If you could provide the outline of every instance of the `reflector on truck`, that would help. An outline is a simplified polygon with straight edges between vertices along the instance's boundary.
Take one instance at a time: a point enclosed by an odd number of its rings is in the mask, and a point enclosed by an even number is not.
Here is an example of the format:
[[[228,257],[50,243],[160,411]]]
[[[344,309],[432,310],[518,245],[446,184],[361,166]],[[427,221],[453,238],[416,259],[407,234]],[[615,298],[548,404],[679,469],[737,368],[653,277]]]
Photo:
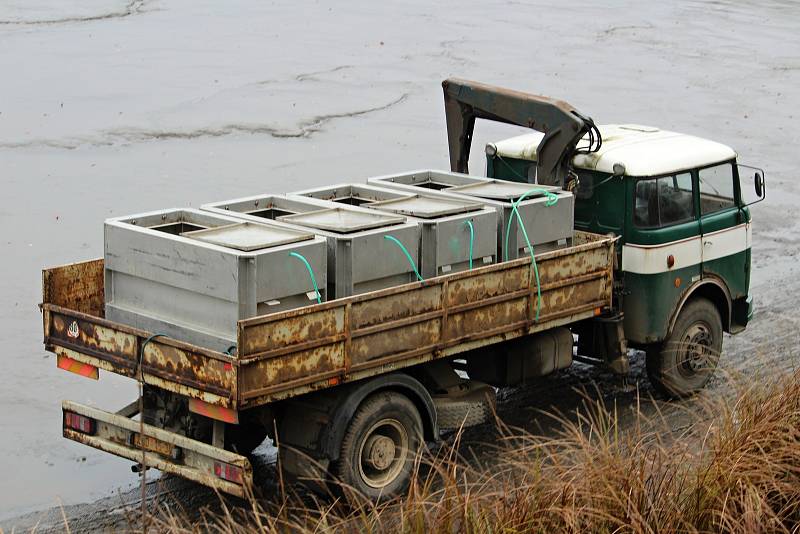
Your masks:
[[[99,380],[99,371],[97,367],[73,359],[61,354],[57,354],[57,364],[58,368],[89,378],[96,380]]]
[[[63,414],[63,421],[64,427],[73,430],[75,430],[84,434],[92,435],[95,433],[96,423],[93,419],[72,412],[66,411]]]
[[[238,415],[238,411],[231,409],[211,404],[198,399],[190,398],[189,401],[189,411],[217,420],[232,424],[238,424],[239,420]]]

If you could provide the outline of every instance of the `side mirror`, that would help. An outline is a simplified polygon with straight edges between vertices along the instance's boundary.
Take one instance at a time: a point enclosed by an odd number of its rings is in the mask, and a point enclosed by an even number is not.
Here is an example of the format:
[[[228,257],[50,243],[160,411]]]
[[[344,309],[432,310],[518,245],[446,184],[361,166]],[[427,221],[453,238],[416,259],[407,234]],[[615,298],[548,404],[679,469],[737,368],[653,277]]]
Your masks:
[[[762,173],[756,172],[754,175],[754,186],[756,195],[760,199],[764,197],[764,177]]]
[[[765,174],[762,168],[739,164],[737,164],[738,170],[741,201],[741,206],[748,206],[764,200],[766,192],[765,185]],[[748,182],[752,179],[752,184]]]

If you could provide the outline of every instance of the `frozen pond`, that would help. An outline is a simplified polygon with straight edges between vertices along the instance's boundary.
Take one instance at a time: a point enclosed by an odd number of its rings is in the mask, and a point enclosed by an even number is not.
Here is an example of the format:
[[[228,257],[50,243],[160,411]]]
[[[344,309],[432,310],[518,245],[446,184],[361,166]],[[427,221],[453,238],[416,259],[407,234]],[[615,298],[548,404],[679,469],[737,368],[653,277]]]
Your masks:
[[[225,2],[193,0],[11,0],[0,3],[0,255],[0,335],[4,341],[0,393],[0,519],[38,508],[97,499],[138,483],[127,462],[62,439],[60,401],[66,398],[115,410],[136,397],[133,382],[102,373],[99,384],[59,370],[42,348],[39,310],[41,267],[102,256],[102,221],[107,217],[268,192],[276,193],[423,167],[445,168],[448,163],[440,81],[448,76],[458,76],[565,99],[600,123],[637,122],[709,137],[737,148],[742,160],[767,169],[768,200],[754,209],[756,223],[754,257],[757,301],[783,280],[797,280],[798,266],[785,252],[799,249],[792,215],[798,202],[795,148],[800,136],[794,123],[800,110],[800,6],[790,2],[699,1],[669,2],[610,2],[602,8],[593,2],[403,2]],[[516,133],[516,129],[479,127],[472,171],[483,172],[480,148],[485,141]]]

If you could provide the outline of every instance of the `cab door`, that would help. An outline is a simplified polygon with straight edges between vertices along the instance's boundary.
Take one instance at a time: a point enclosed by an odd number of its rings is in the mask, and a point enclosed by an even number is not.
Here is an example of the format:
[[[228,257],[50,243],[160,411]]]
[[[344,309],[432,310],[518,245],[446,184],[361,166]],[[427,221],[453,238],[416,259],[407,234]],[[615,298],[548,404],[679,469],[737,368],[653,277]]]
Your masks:
[[[714,277],[726,285],[733,300],[745,296],[747,292],[747,271],[749,264],[750,242],[750,225],[747,211],[740,208],[737,170],[733,161],[701,168],[696,171],[698,185],[702,239],[702,278]]]
[[[671,175],[631,180],[633,204],[630,210],[622,253],[622,268],[626,293],[623,299],[624,325],[626,336],[634,343],[649,344],[661,341],[666,337],[669,322],[685,289],[701,277],[701,234],[693,175],[689,170]]]

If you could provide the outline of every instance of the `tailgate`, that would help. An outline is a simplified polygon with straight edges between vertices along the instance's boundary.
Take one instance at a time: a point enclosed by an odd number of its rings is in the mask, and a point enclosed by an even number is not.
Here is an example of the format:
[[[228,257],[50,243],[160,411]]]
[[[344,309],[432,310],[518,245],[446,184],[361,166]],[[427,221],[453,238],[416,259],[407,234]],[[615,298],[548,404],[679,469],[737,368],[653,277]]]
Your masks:
[[[167,473],[171,473],[242,498],[252,483],[252,468],[249,460],[245,457],[184,436],[145,424],[140,435],[140,423],[122,415],[108,412],[65,400],[62,405],[64,416],[63,436],[67,438],[135,462],[141,462],[144,453],[146,465]],[[80,431],[67,427],[66,420],[74,414],[90,419]]]
[[[59,356],[128,377],[138,377],[139,358],[146,383],[185,396],[228,408],[236,408],[238,362],[234,357],[164,337],[151,337],[150,333],[105,320],[103,290],[103,259],[97,259],[43,270],[43,300],[42,307],[45,348]]]

